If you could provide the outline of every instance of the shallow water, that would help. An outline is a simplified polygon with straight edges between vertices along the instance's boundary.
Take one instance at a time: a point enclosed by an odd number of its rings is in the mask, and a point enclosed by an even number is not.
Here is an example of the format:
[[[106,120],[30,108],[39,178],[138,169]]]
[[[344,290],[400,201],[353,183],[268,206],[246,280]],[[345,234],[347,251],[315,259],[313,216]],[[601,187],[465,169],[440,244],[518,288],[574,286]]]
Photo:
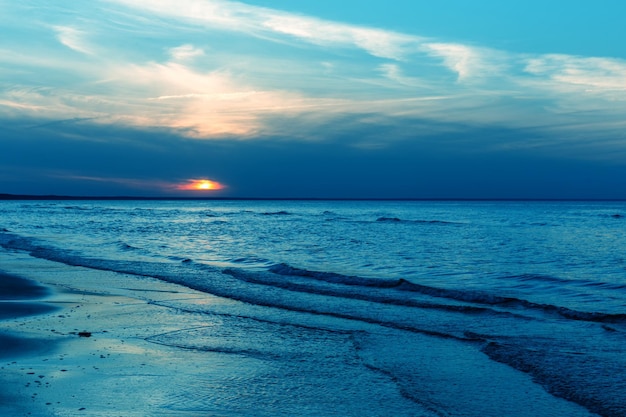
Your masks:
[[[320,404],[339,397],[347,406],[335,415],[581,415],[626,416],[626,360],[623,354],[626,337],[626,203],[620,202],[422,202],[224,201],[24,202],[0,202],[0,244],[6,250],[28,252],[34,256],[78,266],[151,276],[240,302],[237,307],[181,301],[168,304],[183,311],[203,313],[223,321],[222,325],[152,337],[151,342],[201,351],[243,356],[256,371],[244,382],[233,381],[228,395],[238,392],[253,405],[276,399],[257,409],[258,415],[295,414],[310,415],[320,412]],[[367,404],[368,413],[354,404]]]

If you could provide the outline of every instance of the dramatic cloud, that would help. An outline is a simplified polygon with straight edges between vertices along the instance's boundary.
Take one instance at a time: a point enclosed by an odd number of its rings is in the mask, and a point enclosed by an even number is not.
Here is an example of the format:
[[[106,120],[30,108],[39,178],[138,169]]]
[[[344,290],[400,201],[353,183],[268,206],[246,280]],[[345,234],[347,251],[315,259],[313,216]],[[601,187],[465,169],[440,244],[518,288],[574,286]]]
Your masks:
[[[603,130],[618,128],[611,120],[617,99],[622,112],[626,63],[617,59],[572,57],[565,55],[520,55],[456,42],[450,43],[392,31],[324,20],[236,2],[203,0],[163,0],[148,2],[133,0],[108,0],[112,4],[122,5],[165,20],[164,39],[173,24],[184,41],[165,48],[160,56],[150,60],[136,60],[124,51],[125,45],[108,44],[103,30],[89,34],[90,28],[61,24],[52,27],[62,45],[88,56],[76,59],[76,66],[60,70],[77,78],[54,82],[42,88],[34,85],[9,85],[0,96],[0,102],[5,114],[25,113],[46,118],[95,118],[104,123],[120,123],[137,126],[167,127],[194,138],[248,137],[274,135],[303,136],[295,131],[278,130],[268,121],[276,115],[309,118],[315,112],[318,119],[333,120],[337,115],[372,111],[391,117],[400,114],[440,121],[484,123],[553,129],[570,123],[568,115],[546,106],[542,115],[533,115],[533,108],[551,100],[555,109],[564,104],[581,109],[590,106],[600,124],[605,113],[608,122]],[[253,37],[261,45],[268,42],[286,53],[305,46],[291,45],[290,40],[325,47],[331,62],[315,62],[306,57],[292,69],[296,72],[274,82],[267,81],[271,73],[280,73],[281,69],[270,67],[266,56],[237,50],[213,52],[210,46],[191,43],[202,29],[213,35],[220,30]],[[372,59],[359,58],[359,73],[355,73],[342,54],[351,49],[372,55]],[[141,29],[145,15],[111,14],[116,19],[126,19],[121,27]],[[42,57],[37,63],[25,58],[20,64],[50,66],[56,72],[58,59]],[[594,92],[593,102],[577,95],[581,91],[587,94]],[[93,57],[98,42],[103,53]],[[334,87],[326,91],[318,91],[325,84]],[[162,30],[158,27],[147,29],[150,34]],[[242,60],[250,62],[246,67],[236,64]],[[377,63],[374,58],[392,60]],[[502,100],[507,100],[507,107],[501,108]],[[385,83],[384,79],[394,81],[397,85]]]
[[[150,152],[172,152],[164,138],[179,145],[212,152],[234,142],[233,153],[253,148],[269,159],[271,149],[289,150],[302,159],[307,157],[297,149],[325,149],[328,159],[336,154],[391,158],[417,151],[405,164],[425,163],[422,155],[448,155],[452,158],[483,158],[494,161],[514,151],[539,160],[564,159],[626,165],[626,61],[623,57],[589,56],[504,49],[505,41],[482,45],[470,40],[426,35],[419,26],[401,29],[396,26],[355,23],[254,5],[257,1],[240,2],[220,0],[98,0],[93,2],[64,4],[33,0],[4,4],[0,44],[0,117],[5,127],[3,149],[22,149],[14,143],[37,139],[38,146],[63,140],[65,150],[82,149],[81,158],[96,158],[80,146],[87,142],[123,153],[128,140],[143,131],[140,149],[150,148]],[[161,191],[188,178],[215,178],[230,185],[224,192],[239,192],[244,189],[240,177],[232,183],[208,170],[183,170],[190,155],[177,154],[175,167],[184,171],[172,179],[120,172],[119,164],[110,163],[111,172],[83,172],[81,165],[59,175],[61,163],[47,162],[49,176],[66,181],[140,188],[143,183]],[[237,156],[220,154],[240,170]],[[19,169],[8,155],[3,163]],[[209,148],[195,142],[212,142],[216,148]],[[337,176],[352,177],[348,168]],[[252,143],[268,147],[266,153]],[[11,175],[5,164],[4,176]]]

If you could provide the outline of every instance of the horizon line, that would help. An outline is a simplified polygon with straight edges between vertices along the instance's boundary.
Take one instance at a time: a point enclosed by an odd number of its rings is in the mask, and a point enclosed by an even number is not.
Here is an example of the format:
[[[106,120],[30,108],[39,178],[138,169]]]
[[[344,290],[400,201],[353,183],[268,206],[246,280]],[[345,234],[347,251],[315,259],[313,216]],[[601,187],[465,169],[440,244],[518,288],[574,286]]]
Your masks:
[[[186,201],[201,200],[208,201],[212,200],[219,201],[233,200],[238,201],[349,201],[538,201],[554,202],[563,201],[596,201],[600,202],[619,201],[624,202],[626,198],[548,198],[526,197],[235,197],[213,196],[93,196],[59,195],[50,194],[46,195],[14,194],[0,193],[0,201],[51,201],[55,200],[62,201],[156,201]]]

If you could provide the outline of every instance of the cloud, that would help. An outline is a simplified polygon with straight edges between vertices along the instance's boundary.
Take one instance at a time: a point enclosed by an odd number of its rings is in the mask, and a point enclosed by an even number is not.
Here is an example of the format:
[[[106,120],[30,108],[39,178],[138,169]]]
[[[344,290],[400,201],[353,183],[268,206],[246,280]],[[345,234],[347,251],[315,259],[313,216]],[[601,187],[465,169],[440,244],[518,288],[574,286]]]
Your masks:
[[[61,173],[53,171],[48,171],[45,175],[50,178],[54,178],[65,181],[69,181],[77,183],[100,183],[125,189],[145,190],[148,194],[158,192],[164,194],[180,191],[197,191],[204,192],[209,191],[213,192],[225,189],[225,185],[217,181],[205,179],[192,179],[181,181],[166,181],[158,179],[147,179],[129,178],[105,176],[97,176],[79,175],[67,173]]]
[[[626,61],[618,59],[590,57],[582,57],[554,54],[549,54],[528,59],[525,71],[536,76],[541,76],[559,84],[585,88],[586,90],[622,93],[626,90]]]
[[[402,59],[417,49],[416,45],[420,38],[391,31],[346,24],[249,5],[237,2],[214,0],[160,0],[148,2],[137,0],[108,0],[114,2],[169,18],[180,18],[196,23],[249,34],[261,37],[285,35],[298,40],[317,45],[340,47],[355,47],[361,49],[374,56],[393,59]]]
[[[295,15],[283,13],[270,14],[264,12],[261,27],[269,29],[273,32],[284,34],[318,45],[341,47],[355,47],[361,49],[374,56],[388,59],[400,60],[416,49],[415,44],[420,40],[415,37],[378,29],[355,26]]]
[[[92,176],[68,174],[52,173],[48,176],[59,179],[83,182],[95,182],[119,185],[123,187],[145,189],[152,189],[159,188],[165,190],[175,186],[171,183],[155,180],[146,180],[131,178],[108,177],[98,176]]]
[[[467,45],[451,43],[436,43],[430,42],[422,45],[422,49],[432,56],[438,57],[442,59],[445,66],[458,75],[458,81],[463,81],[470,77],[477,76],[493,75],[495,65],[487,61],[479,49],[475,47],[471,47]]]
[[[60,120],[75,117],[104,117],[109,115],[103,112],[96,103],[88,103],[89,99],[83,95],[64,89],[56,89],[48,87],[14,87],[3,92],[4,99],[0,99],[0,115],[11,118],[32,117],[37,117],[43,120]]]
[[[152,63],[142,66],[134,65],[119,69],[117,75],[119,80],[132,80],[127,87],[153,95],[135,103],[142,108],[135,109],[131,115],[125,117],[131,124],[148,127],[155,126],[167,127],[177,129],[186,135],[197,138],[230,137],[248,138],[257,135],[272,134],[264,129],[263,117],[275,113],[295,115],[339,103],[334,100],[308,98],[292,92],[277,90],[262,90],[236,79],[227,72],[217,71],[205,73],[195,71],[188,67],[178,63],[171,62],[164,64]]]
[[[379,69],[383,76],[392,81],[402,86],[408,87],[412,87],[427,88],[428,84],[425,80],[413,77],[406,76],[398,65],[394,63],[387,63],[379,65]]]
[[[169,51],[171,57],[173,61],[184,61],[198,57],[204,55],[204,50],[200,48],[197,48],[190,44],[186,44],[174,48],[170,48]]]
[[[25,104],[9,100],[0,100],[0,106],[21,111],[26,111],[33,112],[44,109],[43,108],[43,107],[31,104]]]
[[[395,136],[395,131],[427,129],[432,122],[427,120],[396,119],[368,124],[347,117],[327,126],[318,126],[319,134],[329,140],[299,142],[267,138],[256,141],[191,141],[158,129],[146,130],[102,125],[87,121],[63,125],[47,125],[28,132],[10,127],[0,139],[0,170],[3,192],[16,193],[83,195],[176,195],[175,187],[189,179],[210,178],[229,185],[219,195],[237,197],[331,197],[337,198],[380,197],[396,198],[435,197],[481,197],[578,198],[582,197],[623,198],[626,184],[626,165],[608,164],[603,161],[582,162],[561,155],[569,149],[562,144],[555,152],[538,152],[529,148],[497,149],[487,147],[506,138],[507,142],[524,144],[529,140],[540,140],[536,132],[514,129],[480,128],[464,125],[441,124],[439,134],[420,138],[401,137],[393,146],[378,147],[367,145],[385,135]],[[93,136],[115,138],[107,141],[86,141],[77,138]],[[35,124],[36,120],[24,121],[19,124]],[[346,131],[337,130],[338,126],[347,127]]]
[[[200,72],[178,62],[154,63],[140,65],[130,64],[107,68],[100,73],[108,79],[106,94],[92,94],[65,88],[17,88],[3,92],[4,99],[0,100],[0,110],[6,116],[28,116],[51,120],[74,118],[92,118],[100,124],[117,123],[148,128],[159,127],[173,129],[186,136],[197,138],[225,138],[230,137],[247,138],[272,134],[263,119],[271,114],[292,115],[348,107],[345,100],[307,98],[302,95],[287,91],[257,89],[223,71]]]
[[[57,35],[58,40],[64,45],[69,48],[73,50],[84,54],[91,55],[94,53],[92,49],[85,40],[85,33],[82,31],[72,27],[66,26],[54,26],[53,28]]]
[[[167,129],[185,137],[205,139],[242,139],[280,137],[292,140],[322,140],[318,126],[335,126],[336,131],[356,127],[337,125],[338,121],[352,119],[373,127],[380,120],[383,126],[397,117],[432,121],[415,130],[398,128],[366,143],[371,148],[395,141],[395,136],[420,138],[439,132],[443,124],[533,129],[551,134],[563,141],[593,141],[597,137],[619,136],[624,129],[626,62],[616,59],[559,55],[521,54],[381,29],[326,20],[232,1],[208,0],[109,0],[93,3],[103,19],[92,22],[89,32],[79,29],[85,27],[80,7],[44,27],[56,48],[34,51],[3,48],[3,75],[8,74],[0,92],[0,115],[6,118],[34,117],[50,121],[89,117],[96,123],[134,127]],[[82,54],[58,53],[62,45]],[[122,34],[105,30],[110,27],[123,28]],[[45,77],[32,77],[33,73],[45,73]],[[132,32],[133,43],[124,37]]]

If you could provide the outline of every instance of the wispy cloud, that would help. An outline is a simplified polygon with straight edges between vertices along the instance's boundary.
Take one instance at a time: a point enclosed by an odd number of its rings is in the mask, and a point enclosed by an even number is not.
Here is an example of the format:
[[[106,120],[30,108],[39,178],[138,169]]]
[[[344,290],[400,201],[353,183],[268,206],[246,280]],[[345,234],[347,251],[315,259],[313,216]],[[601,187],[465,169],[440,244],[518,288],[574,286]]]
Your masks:
[[[586,57],[579,57],[566,55],[551,54],[529,58],[524,71],[559,84],[575,86],[598,91],[609,91],[622,94],[626,89],[626,61],[608,58]]]
[[[35,111],[42,110],[44,109],[40,106],[29,104],[25,104],[9,100],[0,100],[0,106],[4,106],[4,107],[12,109],[20,110]]]
[[[432,56],[441,58],[445,66],[458,75],[458,81],[464,81],[471,77],[478,77],[493,76],[498,69],[497,64],[489,59],[484,49],[456,43],[428,42],[430,43],[424,43],[421,47],[426,53]]]
[[[232,1],[218,0],[104,0],[96,2],[106,20],[108,14],[117,20],[115,24],[134,34],[134,39],[153,48],[148,50],[120,38],[112,39],[96,20],[88,31],[82,19],[64,16],[45,26],[56,49],[37,53],[4,47],[2,51],[3,71],[24,74],[0,85],[0,113],[11,118],[23,114],[44,119],[93,118],[94,122],[172,129],[185,137],[202,138],[305,137],[304,126],[314,133],[316,125],[331,125],[352,115],[364,115],[353,119],[385,122],[399,118],[430,120],[429,129],[444,123],[479,126],[489,125],[567,133],[567,140],[581,140],[620,131],[626,112],[626,62],[621,59],[514,53],[447,39],[434,39],[378,28],[332,21]],[[397,130],[395,134],[418,137],[429,134],[426,128]],[[227,39],[232,34],[238,41],[224,46],[214,39]],[[29,75],[34,72],[46,72],[45,82]],[[67,53],[66,47],[81,54]]]
[[[148,2],[137,0],[107,0],[169,18],[181,18],[197,24],[212,26],[262,37],[269,37],[277,35],[286,35],[294,39],[317,45],[343,47],[355,47],[361,49],[374,56],[393,59],[402,59],[407,55],[417,50],[416,45],[420,38],[391,31],[334,22],[236,2],[216,0],[160,0]]]
[[[187,44],[169,49],[169,53],[173,61],[184,61],[192,59],[196,57],[203,56],[204,54],[204,50],[196,47],[190,44]]]
[[[392,81],[402,86],[409,87],[427,87],[428,83],[423,80],[419,79],[415,77],[409,77],[404,74],[398,64],[394,63],[386,63],[379,66],[379,69],[383,76]]]
[[[190,179],[178,181],[172,181],[119,177],[80,175],[69,173],[63,173],[55,171],[44,173],[49,177],[76,182],[97,183],[120,186],[124,188],[138,190],[143,190],[147,192],[153,192],[156,190],[167,193],[179,191],[212,192],[223,190],[228,186],[217,181],[204,178],[196,179]]]
[[[94,53],[92,49],[88,44],[85,39],[85,33],[82,31],[72,27],[66,26],[55,26],[54,29],[57,35],[58,40],[64,45],[69,48],[76,51],[84,54],[91,55]]]
[[[293,37],[313,44],[340,47],[355,47],[363,50],[372,55],[377,57],[401,60],[407,55],[416,50],[416,44],[420,38],[388,31],[338,23],[283,13],[265,13],[261,15],[263,19],[258,29],[267,29],[276,33],[289,35]]]
[[[309,111],[319,106],[327,105],[333,100],[308,98],[299,94],[275,89],[265,90],[246,84],[241,80],[237,80],[227,72],[218,71],[208,72],[199,72],[179,63],[169,62],[164,64],[152,63],[142,66],[134,65],[118,69],[118,80],[130,80],[128,87],[154,96],[146,96],[146,101],[139,100],[145,109],[132,112],[132,123],[137,125],[166,127],[178,129],[190,136],[198,138],[225,137],[234,137],[246,138],[256,135],[270,134],[265,128],[262,119],[265,115],[278,113],[285,114]]]

